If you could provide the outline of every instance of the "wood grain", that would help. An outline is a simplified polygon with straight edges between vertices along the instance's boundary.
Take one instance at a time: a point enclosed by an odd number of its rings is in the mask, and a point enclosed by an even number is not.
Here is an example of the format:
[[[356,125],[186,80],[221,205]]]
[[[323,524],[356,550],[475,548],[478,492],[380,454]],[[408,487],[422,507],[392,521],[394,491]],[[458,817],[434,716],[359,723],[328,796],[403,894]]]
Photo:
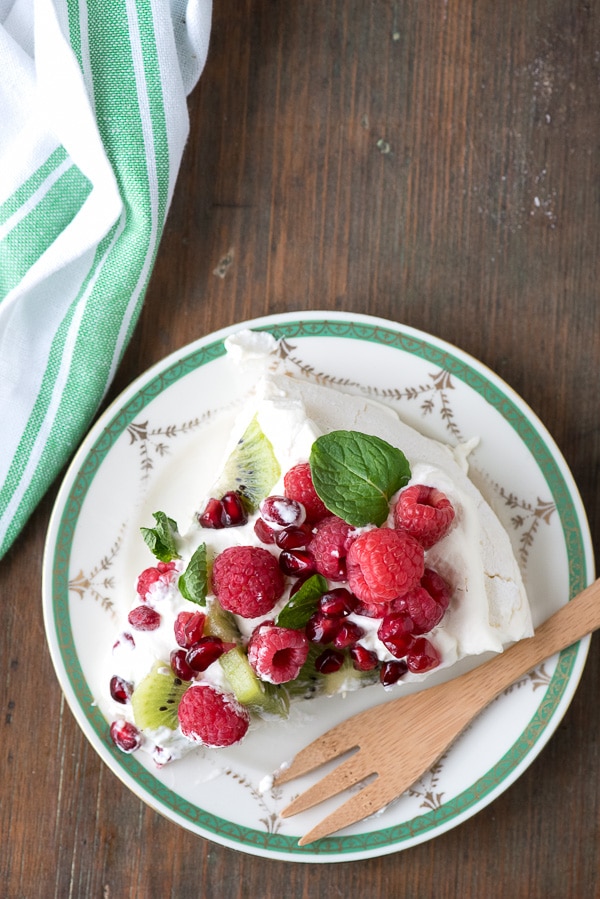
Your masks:
[[[344,309],[388,317],[443,337],[485,362],[514,387],[541,417],[561,448],[582,492],[596,546],[600,535],[599,303],[600,259],[600,7],[580,0],[411,0],[330,0],[326,3],[267,0],[216,0],[209,63],[189,101],[191,129],[177,188],[142,314],[110,395],[167,353],[219,327],[267,313],[299,309]],[[518,899],[589,899],[600,895],[600,718],[597,699],[600,657],[596,639],[574,701],[549,744],[517,783],[473,819],[430,842],[390,856],[349,864],[295,864],[255,858],[192,836],[145,807],[102,765],[74,722],[54,676],[45,642],[40,599],[43,544],[55,491],[51,490],[0,567],[2,618],[0,663],[4,685],[0,788],[0,895],[13,899],[213,897],[217,899],[335,897],[514,897]]]

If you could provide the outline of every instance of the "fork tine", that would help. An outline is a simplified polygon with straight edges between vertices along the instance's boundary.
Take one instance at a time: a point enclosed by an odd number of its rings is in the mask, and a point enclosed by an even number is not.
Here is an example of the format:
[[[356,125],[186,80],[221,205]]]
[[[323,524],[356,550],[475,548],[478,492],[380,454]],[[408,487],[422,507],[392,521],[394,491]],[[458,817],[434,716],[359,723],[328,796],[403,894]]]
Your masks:
[[[298,752],[293,759],[289,766],[280,769],[274,776],[274,782],[278,785],[286,783],[309,772],[351,750],[358,748],[358,744],[355,729],[356,718],[343,722],[316,739]]]
[[[300,795],[285,808],[280,813],[282,817],[288,817],[300,813],[339,793],[364,779],[375,772],[372,763],[364,753],[358,752],[347,759],[319,781]]]
[[[400,795],[403,789],[378,776],[375,780],[368,784],[322,820],[299,840],[298,844],[302,846],[330,835],[377,812]]]

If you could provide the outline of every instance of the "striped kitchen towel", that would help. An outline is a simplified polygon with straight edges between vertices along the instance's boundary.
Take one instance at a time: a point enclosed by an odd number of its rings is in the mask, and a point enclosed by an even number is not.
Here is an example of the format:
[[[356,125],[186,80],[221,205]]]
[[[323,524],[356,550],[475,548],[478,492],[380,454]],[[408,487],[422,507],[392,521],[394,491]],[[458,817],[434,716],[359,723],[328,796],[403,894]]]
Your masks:
[[[198,79],[207,56],[211,11],[211,0],[0,0],[0,557],[6,551],[87,430],[110,383],[137,320],[170,203],[189,127],[186,98]]]

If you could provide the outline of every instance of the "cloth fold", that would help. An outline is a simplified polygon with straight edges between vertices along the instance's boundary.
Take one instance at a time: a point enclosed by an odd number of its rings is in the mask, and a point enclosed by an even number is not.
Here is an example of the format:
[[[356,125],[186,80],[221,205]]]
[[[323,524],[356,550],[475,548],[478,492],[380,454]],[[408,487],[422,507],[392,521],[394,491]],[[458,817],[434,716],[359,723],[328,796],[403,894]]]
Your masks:
[[[85,434],[114,375],[137,321],[169,208],[189,128],[186,97],[198,81],[208,53],[212,0],[0,0],[0,334],[0,556],[4,556],[37,504]]]

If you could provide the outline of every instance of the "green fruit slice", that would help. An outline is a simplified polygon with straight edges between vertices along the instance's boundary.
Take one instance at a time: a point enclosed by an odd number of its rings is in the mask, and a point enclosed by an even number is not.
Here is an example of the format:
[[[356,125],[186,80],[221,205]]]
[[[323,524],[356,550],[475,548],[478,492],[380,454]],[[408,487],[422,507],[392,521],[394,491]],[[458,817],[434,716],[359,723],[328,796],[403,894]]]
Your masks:
[[[224,609],[216,598],[211,597],[208,601],[207,614],[204,626],[204,634],[218,637],[226,643],[239,643],[241,640],[241,634],[234,617],[232,613]]]
[[[331,696],[343,693],[353,692],[358,689],[374,683],[378,680],[379,675],[377,670],[371,671],[360,671],[355,669],[350,658],[346,656],[342,665],[338,671],[322,675],[324,690],[327,695]]]
[[[174,731],[178,726],[178,709],[180,700],[189,685],[173,674],[169,664],[162,662],[157,662],[132,693],[131,700],[135,723],[142,730],[154,730],[164,726]]]
[[[286,691],[271,684],[266,683],[260,680],[252,668],[243,649],[237,647],[221,655],[219,661],[232,691],[240,703],[251,708],[259,713],[287,717],[289,710],[289,699]]]
[[[255,415],[227,460],[218,482],[213,489],[213,494],[219,497],[229,491],[237,491],[241,496],[245,506],[251,513],[256,511],[261,500],[267,496],[280,476],[281,470],[271,443],[262,430]]]

